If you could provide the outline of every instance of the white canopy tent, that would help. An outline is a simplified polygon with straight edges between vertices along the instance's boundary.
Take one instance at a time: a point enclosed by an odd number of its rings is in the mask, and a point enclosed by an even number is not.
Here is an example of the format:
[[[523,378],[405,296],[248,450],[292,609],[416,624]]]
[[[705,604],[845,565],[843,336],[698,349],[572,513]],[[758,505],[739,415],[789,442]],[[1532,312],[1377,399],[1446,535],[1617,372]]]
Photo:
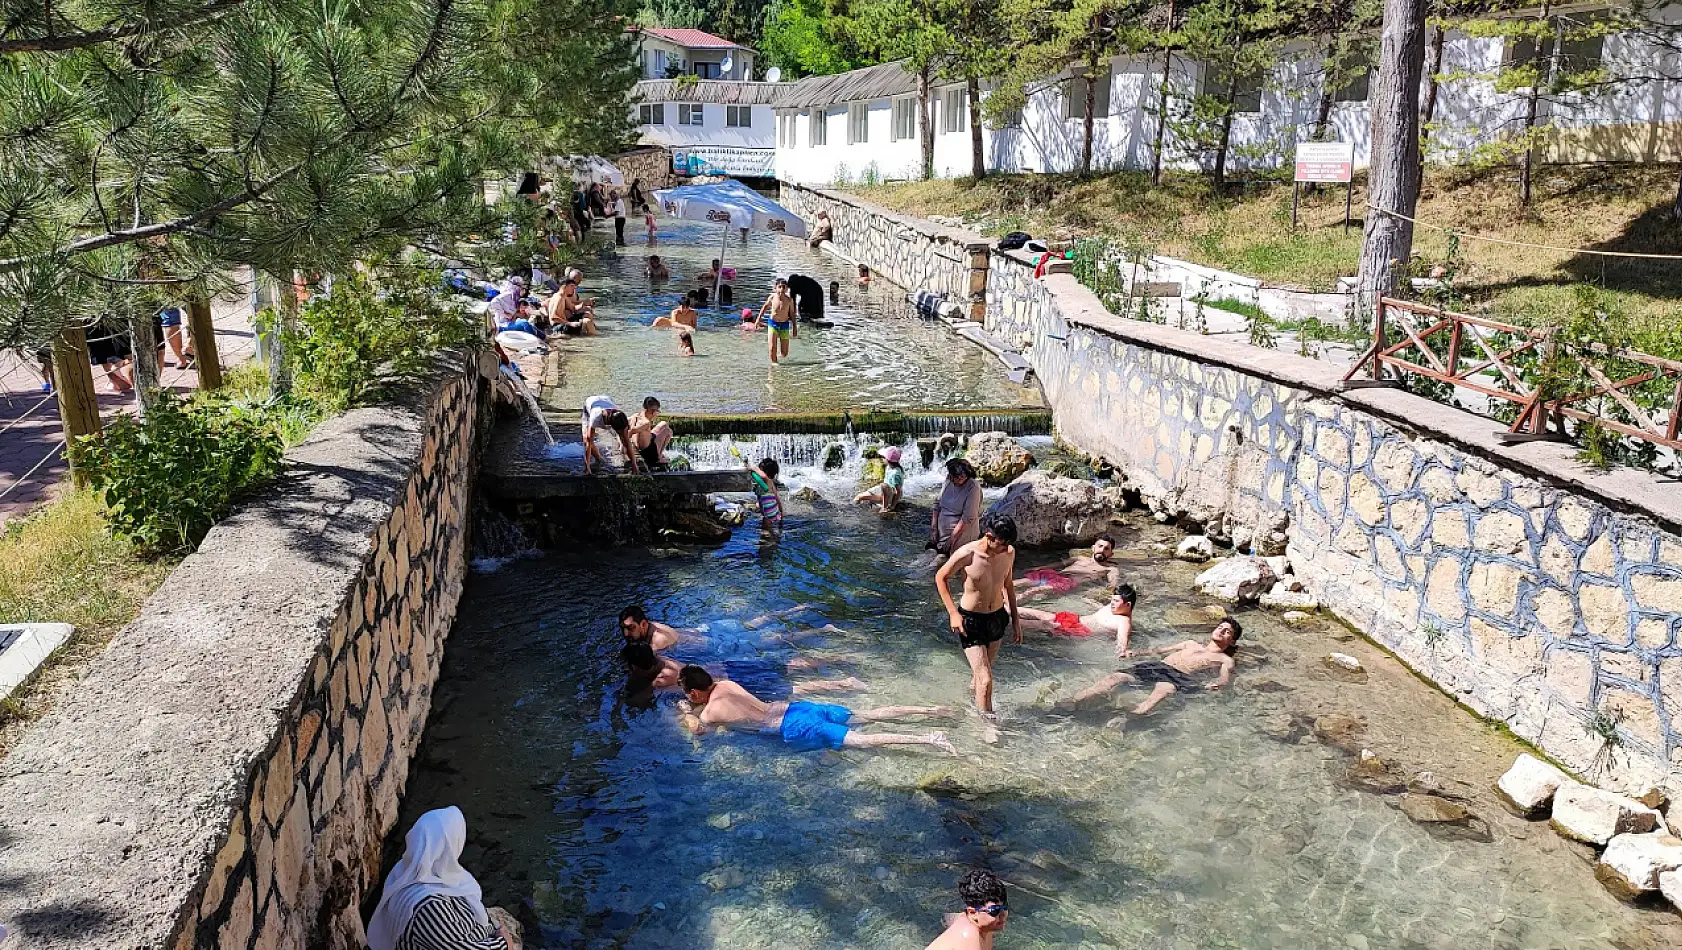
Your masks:
[[[666,213],[679,219],[716,222],[724,225],[720,254],[721,269],[729,235],[732,229],[760,230],[802,238],[808,234],[806,224],[800,217],[774,201],[732,179],[716,183],[692,185],[654,191],[654,196]],[[722,273],[715,278],[714,297],[715,301],[722,278]]]
[[[554,173],[551,177],[568,176],[576,183],[589,183],[600,184],[607,187],[624,188],[626,183],[623,173],[609,161],[599,156],[575,156],[558,156],[548,159],[548,164]]]

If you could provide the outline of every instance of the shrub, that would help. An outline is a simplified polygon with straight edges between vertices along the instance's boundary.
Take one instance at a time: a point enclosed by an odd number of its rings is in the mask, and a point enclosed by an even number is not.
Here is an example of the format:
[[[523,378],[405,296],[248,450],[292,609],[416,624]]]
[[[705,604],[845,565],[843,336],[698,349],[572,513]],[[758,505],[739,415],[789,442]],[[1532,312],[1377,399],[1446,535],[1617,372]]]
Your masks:
[[[78,464],[84,466],[92,486],[108,507],[111,530],[153,554],[193,549],[239,497],[275,477],[281,469],[282,440],[262,408],[226,403],[189,403],[165,390],[143,418],[124,416],[108,427],[102,436],[86,437],[77,444]]]

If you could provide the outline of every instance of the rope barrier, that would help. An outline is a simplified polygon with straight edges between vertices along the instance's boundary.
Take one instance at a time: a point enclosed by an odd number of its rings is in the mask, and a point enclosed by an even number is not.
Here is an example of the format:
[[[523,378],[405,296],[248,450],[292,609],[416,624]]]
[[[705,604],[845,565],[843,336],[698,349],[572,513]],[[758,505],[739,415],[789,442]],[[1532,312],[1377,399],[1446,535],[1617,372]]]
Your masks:
[[[41,460],[4,490],[0,490],[0,499],[4,497],[23,484],[43,466],[55,457],[66,444],[65,439],[60,439]]]
[[[1682,261],[1682,255],[1652,254],[1646,253],[1596,250],[1584,248],[1575,248],[1526,242],[1483,236],[1427,223],[1399,212],[1381,208],[1368,202],[1367,209],[1407,221],[1417,226],[1453,235],[1462,239],[1480,241],[1508,246],[1550,250],[1578,254],[1657,260]]]
[[[53,401],[55,394],[49,394],[23,413],[4,426],[0,428],[0,436],[9,430],[25,421],[32,415],[48,402]]]

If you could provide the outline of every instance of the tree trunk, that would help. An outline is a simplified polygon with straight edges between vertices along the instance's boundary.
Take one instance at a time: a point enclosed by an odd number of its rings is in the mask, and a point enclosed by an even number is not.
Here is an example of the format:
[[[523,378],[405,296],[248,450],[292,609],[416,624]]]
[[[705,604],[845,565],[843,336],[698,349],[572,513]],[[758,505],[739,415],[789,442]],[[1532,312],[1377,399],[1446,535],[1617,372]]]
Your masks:
[[[1526,98],[1525,118],[1522,132],[1525,146],[1520,177],[1520,203],[1523,208],[1529,208],[1533,197],[1534,167],[1536,162],[1535,129],[1539,119],[1541,94],[1543,81],[1539,76],[1534,81]],[[1541,43],[1537,40],[1533,46],[1529,65],[1535,73],[1541,58]],[[1559,44],[1558,26],[1557,25],[1553,53],[1550,59],[1550,79],[1558,60]],[[1544,2],[1537,17],[1544,21],[1550,16],[1550,5]]]
[[[1329,42],[1324,57],[1324,78],[1318,102],[1312,137],[1313,141],[1325,141],[1331,112],[1333,105],[1334,88],[1333,84],[1335,64],[1333,59],[1336,48]]]
[[[1429,124],[1433,121],[1439,93],[1439,83],[1437,77],[1441,70],[1445,38],[1445,31],[1441,23],[1432,27],[1422,79],[1424,86],[1424,97],[1420,112],[1420,162],[1416,176],[1415,191],[1419,191],[1422,184],[1423,170],[1426,159],[1426,148],[1430,134]]]
[[[129,325],[132,348],[133,379],[137,406],[142,416],[155,405],[161,386],[161,371],[159,349],[162,343],[153,314],[149,313],[130,318]]]
[[[1086,69],[1083,123],[1083,142],[1081,168],[1082,175],[1089,175],[1091,171],[1094,140],[1094,125],[1096,102],[1096,56],[1089,56]]]
[[[918,73],[917,78],[919,141],[921,160],[921,178],[926,181],[934,177],[934,131],[931,119],[931,82],[930,75],[932,66],[925,65]]]
[[[1419,119],[1418,101],[1424,57],[1425,0],[1385,0],[1380,59],[1373,99],[1368,201],[1372,207],[1366,212],[1358,284],[1357,313],[1370,314],[1378,298],[1393,291],[1398,272],[1410,260],[1413,231],[1412,222],[1385,212],[1413,217],[1418,199]]]
[[[971,153],[972,165],[971,176],[974,181],[981,181],[985,176],[987,171],[984,151],[983,132],[980,99],[980,84],[978,78],[972,75],[966,78],[966,90],[968,117],[970,125]]]
[[[1166,128],[1166,115],[1169,103],[1170,89],[1169,85],[1173,52],[1171,48],[1164,48],[1164,54],[1162,79],[1159,88],[1156,126],[1154,131],[1153,158],[1151,181],[1153,185],[1159,185],[1161,181]],[[1172,26],[1172,4],[1170,10],[1170,30]]]
[[[1238,81],[1237,74],[1235,70],[1228,79],[1224,101],[1225,109],[1221,120],[1220,133],[1213,172],[1213,181],[1217,195],[1224,193],[1227,156],[1229,149],[1235,107],[1234,103]]]
[[[1682,222],[1682,176],[1679,176],[1677,193],[1673,201],[1672,212],[1672,218],[1677,221]]]

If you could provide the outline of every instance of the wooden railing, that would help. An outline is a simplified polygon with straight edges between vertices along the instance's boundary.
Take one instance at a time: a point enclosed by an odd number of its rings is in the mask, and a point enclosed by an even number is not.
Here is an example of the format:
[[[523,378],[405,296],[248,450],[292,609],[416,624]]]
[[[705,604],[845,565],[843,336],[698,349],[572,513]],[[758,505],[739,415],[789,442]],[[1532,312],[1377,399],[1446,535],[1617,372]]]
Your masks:
[[[1609,348],[1600,344],[1565,344],[1554,329],[1535,329],[1383,297],[1375,311],[1373,344],[1359,357],[1344,378],[1345,388],[1394,385],[1409,373],[1518,405],[1518,413],[1506,434],[1513,441],[1563,437],[1565,417],[1673,449],[1682,449],[1682,363],[1623,348]],[[1541,364],[1575,359],[1589,385],[1564,393],[1547,393],[1513,359],[1531,352]],[[1660,418],[1630,398],[1634,389],[1659,380],[1671,380],[1668,416]],[[1585,404],[1609,397],[1628,417],[1618,420],[1584,408]],[[1612,378],[1605,367],[1620,363],[1621,378]]]

